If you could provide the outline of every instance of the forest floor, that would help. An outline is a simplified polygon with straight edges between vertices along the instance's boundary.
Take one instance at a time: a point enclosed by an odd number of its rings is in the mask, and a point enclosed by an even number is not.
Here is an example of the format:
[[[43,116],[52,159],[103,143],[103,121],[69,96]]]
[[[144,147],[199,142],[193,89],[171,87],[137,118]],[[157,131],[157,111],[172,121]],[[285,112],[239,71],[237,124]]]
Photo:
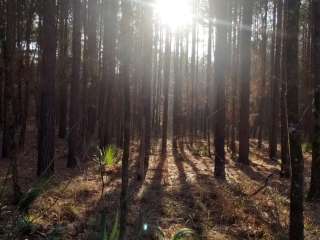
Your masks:
[[[138,181],[136,177],[137,146],[131,146],[131,156],[129,190],[129,198],[128,239],[142,239],[151,240],[156,230],[160,228],[168,239],[179,229],[187,227],[196,231],[202,239],[287,239],[289,206],[289,181],[279,177],[279,164],[268,159],[266,149],[257,149],[255,143],[252,142],[250,158],[251,166],[245,166],[238,164],[227,153],[226,175],[227,181],[216,180],[213,176],[213,160],[206,156],[204,143],[200,142],[192,146],[181,143],[177,151],[173,152],[170,145],[167,157],[160,157],[160,152],[156,143],[153,147],[150,158],[150,165],[144,181]],[[97,239],[100,229],[100,213],[102,209],[106,210],[108,226],[112,227],[118,209],[121,184],[121,169],[119,165],[106,170],[106,176],[104,194],[101,194],[101,179],[99,167],[95,161],[87,160],[79,169],[71,170],[65,168],[66,150],[64,142],[59,140],[56,155],[55,163],[56,173],[42,195],[35,201],[27,216],[32,228],[26,228],[21,221],[15,206],[10,203],[10,194],[9,187],[4,188],[4,194],[0,200],[0,239]],[[24,152],[19,154],[19,180],[23,191],[27,191],[35,181],[36,153],[36,142],[31,140]],[[305,203],[305,240],[320,239],[320,204]],[[0,163],[0,183],[4,182],[9,163],[3,159]],[[308,183],[310,164],[310,158],[306,153],[305,168],[305,176]]]

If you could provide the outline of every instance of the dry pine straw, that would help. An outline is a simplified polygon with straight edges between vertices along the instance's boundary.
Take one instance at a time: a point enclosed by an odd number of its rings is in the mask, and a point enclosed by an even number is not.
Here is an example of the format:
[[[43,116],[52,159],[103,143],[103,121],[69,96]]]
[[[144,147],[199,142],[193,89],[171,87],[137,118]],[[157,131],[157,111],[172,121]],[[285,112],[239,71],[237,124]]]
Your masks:
[[[226,181],[217,181],[213,176],[213,161],[205,155],[204,151],[199,151],[205,143],[200,143],[194,147],[182,145],[174,155],[170,148],[166,159],[160,157],[158,147],[154,147],[150,159],[150,165],[144,183],[137,181],[135,176],[138,153],[136,145],[131,148],[130,187],[129,235],[133,239],[138,235],[145,234],[144,239],[151,239],[155,232],[141,233],[139,226],[147,223],[151,230],[161,227],[167,237],[173,236],[174,232],[184,227],[192,228],[204,239],[280,239],[287,234],[289,200],[288,202],[289,181],[278,177],[279,168],[278,164],[269,161],[265,150],[257,150],[252,142],[252,151],[250,156],[252,163],[250,167],[236,164],[227,153]],[[81,168],[71,171],[65,168],[66,147],[60,140],[56,154],[56,175],[51,183],[49,189],[33,204],[30,214],[38,228],[37,232],[27,239],[41,239],[49,234],[56,225],[63,225],[64,235],[62,239],[91,239],[99,232],[99,212],[106,206],[108,216],[114,216],[118,206],[119,192],[121,186],[120,175],[120,166],[107,170],[105,196],[101,199],[101,179],[98,169],[97,164],[89,159]],[[21,154],[19,163],[20,181],[24,190],[28,189],[33,179],[36,164],[34,158],[35,145],[31,146],[25,153]],[[320,205],[305,203],[305,219],[306,239],[320,239]],[[2,201],[2,209],[0,219],[0,226],[12,226],[17,213],[14,207]],[[5,161],[1,161],[0,165],[2,180],[8,165]],[[310,156],[306,156],[306,180],[309,175]],[[0,232],[0,236],[8,236],[4,227]],[[266,179],[273,173],[266,185]],[[258,188],[262,189],[252,196]]]

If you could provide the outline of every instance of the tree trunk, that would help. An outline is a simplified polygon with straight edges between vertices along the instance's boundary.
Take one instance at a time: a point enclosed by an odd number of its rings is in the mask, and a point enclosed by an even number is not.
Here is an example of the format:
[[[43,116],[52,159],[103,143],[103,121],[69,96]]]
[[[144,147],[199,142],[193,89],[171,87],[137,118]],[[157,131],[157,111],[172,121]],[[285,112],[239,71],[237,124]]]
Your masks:
[[[303,230],[304,226],[303,217],[303,185],[304,179],[303,172],[304,166],[301,145],[301,134],[299,112],[299,108],[298,89],[299,85],[298,74],[298,46],[299,24],[299,20],[300,0],[290,0],[287,2],[288,12],[288,16],[286,28],[286,40],[287,44],[286,49],[287,61],[286,68],[288,92],[287,96],[288,110],[289,134],[292,178],[291,179],[290,208],[290,214],[289,237],[291,239],[299,240],[304,238]]]
[[[217,117],[215,123],[214,141],[215,149],[215,166],[214,173],[217,178],[225,179],[225,149],[224,151],[225,138],[225,88],[227,60],[228,47],[227,44],[227,25],[220,24],[227,21],[228,9],[228,1],[224,0],[215,2],[216,11],[216,15],[218,23],[216,27],[216,45],[214,61],[214,77],[217,88],[216,101],[215,101],[217,112]],[[211,8],[213,4],[211,0]]]
[[[314,121],[313,133],[312,152],[312,157],[311,180],[310,187],[308,197],[311,200],[320,199],[320,30],[318,24],[320,20],[320,0],[312,0],[312,25],[313,23],[312,30],[312,71],[314,79],[314,103],[313,107]]]
[[[59,3],[59,42],[58,40],[59,46],[59,59],[58,66],[59,88],[59,132],[58,134],[60,138],[65,138],[66,134],[67,120],[67,90],[68,81],[67,72],[68,45],[68,12],[69,4],[68,0],[60,0]]]
[[[281,71],[281,91],[280,102],[281,124],[281,176],[286,178],[290,178],[290,164],[289,141],[288,124],[287,101],[287,75],[286,71],[287,57],[287,45],[286,38],[284,37],[282,39],[282,59],[281,64],[282,62]],[[285,36],[286,35],[287,21],[288,21],[287,16],[288,15],[287,0],[285,0],[285,4],[283,8],[283,26],[282,35]]]
[[[98,0],[88,0],[88,60],[88,96],[87,94],[88,102],[88,107],[87,111],[88,117],[88,137],[92,137],[95,131],[96,122],[97,118],[97,109],[98,97],[97,99],[98,91],[98,61],[97,38],[97,29],[98,11],[97,6],[98,8]]]
[[[170,76],[171,56],[171,33],[169,28],[168,27],[166,32],[165,49],[165,56],[164,77],[164,86],[163,84],[164,90],[163,89],[164,95],[164,102],[163,111],[162,140],[162,154],[165,155],[167,151],[167,147],[168,119],[168,114],[169,92]]]
[[[100,125],[100,144],[101,147],[105,147],[109,145],[111,136],[110,131],[110,126],[112,106],[112,97],[115,96],[113,89],[115,84],[116,52],[117,23],[118,5],[118,1],[106,0],[104,8],[105,9],[104,18],[104,36],[103,47],[104,45],[103,54],[103,66],[102,81],[100,95],[100,100],[103,107],[101,111],[102,111],[102,119],[99,119]]]
[[[179,91],[180,83],[179,85],[180,80],[179,65],[180,47],[179,49],[180,43],[180,35],[176,33],[175,40],[175,45],[174,66],[174,89],[173,110],[173,141],[172,139],[173,150],[177,150],[178,144],[178,140],[180,132],[180,126],[179,128],[180,122],[179,123],[180,118],[180,100]]]
[[[74,168],[77,164],[77,156],[79,144],[79,128],[80,130],[79,113],[80,107],[79,103],[80,75],[81,53],[81,3],[77,0],[73,0],[73,21],[72,44],[72,74],[70,96],[69,123],[69,137],[68,141],[69,151],[68,158],[67,167]]]
[[[129,163],[130,143],[130,101],[129,70],[131,42],[131,30],[130,26],[131,18],[131,4],[129,0],[122,0],[121,4],[122,16],[120,28],[120,47],[119,45],[120,53],[119,59],[120,61],[119,78],[123,85],[124,89],[124,133],[122,165],[122,180],[120,200],[120,240],[124,240],[127,239],[126,233],[128,209],[128,167]]]
[[[143,23],[144,27],[143,34],[143,58],[144,66],[142,80],[142,94],[141,103],[143,107],[142,126],[142,144],[140,156],[140,160],[145,162],[140,164],[141,169],[140,170],[141,177],[143,178],[147,169],[148,169],[150,149],[151,145],[151,92],[152,70],[152,42],[153,38],[152,33],[153,33],[152,20],[152,8],[147,4],[143,9]]]
[[[38,176],[49,175],[53,174],[54,170],[54,154],[55,122],[54,124],[55,114],[54,108],[55,98],[54,94],[55,86],[55,76],[56,54],[56,0],[48,0],[42,4],[43,16],[43,35],[41,44],[42,48],[41,67],[40,100],[40,118],[38,152]]]
[[[258,122],[259,126],[258,139],[258,147],[261,148],[263,139],[264,124],[266,121],[265,110],[266,104],[266,85],[267,77],[266,73],[267,61],[267,39],[268,41],[267,32],[267,28],[268,6],[268,0],[263,0],[263,11],[264,11],[262,19],[262,32],[261,53],[261,87],[260,89],[261,93],[259,101],[259,111]],[[275,55],[271,53],[271,59]],[[273,43],[274,42],[274,38],[272,38]],[[273,22],[275,22],[274,18],[273,17]],[[273,46],[270,47],[273,48]]]
[[[20,188],[18,182],[18,172],[16,152],[17,148],[17,129],[18,125],[16,113],[17,86],[17,80],[15,76],[16,66],[16,27],[17,19],[16,14],[17,4],[16,0],[7,1],[7,17],[6,40],[4,50],[5,75],[4,90],[4,122],[3,145],[3,157],[7,157],[10,161],[10,171],[12,180],[13,194],[13,198],[14,202],[18,202],[21,193]]]
[[[251,42],[252,10],[253,1],[249,0],[243,0],[243,17],[241,26],[240,37],[240,78],[239,76],[240,84],[240,113],[239,136],[239,157],[238,161],[245,164],[249,164],[249,128],[250,130],[249,121],[250,92],[250,83],[251,75],[250,77],[251,67]]]
[[[277,7],[277,18],[276,43],[275,53],[274,72],[275,76],[272,79],[272,93],[271,116],[271,125],[270,129],[269,148],[269,156],[271,160],[276,160],[277,156],[277,134],[278,130],[279,110],[279,82],[281,82],[281,51],[282,33],[283,1],[276,1],[274,7]]]

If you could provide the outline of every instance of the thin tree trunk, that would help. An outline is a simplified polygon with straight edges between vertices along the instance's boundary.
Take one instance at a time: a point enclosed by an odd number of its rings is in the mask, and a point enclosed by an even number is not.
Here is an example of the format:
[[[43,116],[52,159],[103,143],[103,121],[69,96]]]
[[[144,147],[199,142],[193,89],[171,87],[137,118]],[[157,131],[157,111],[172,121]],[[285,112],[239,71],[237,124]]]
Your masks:
[[[263,11],[264,11],[262,19],[262,34],[261,55],[261,73],[262,77],[261,82],[261,92],[259,106],[259,114],[258,118],[259,118],[258,122],[259,126],[258,139],[258,147],[261,148],[263,139],[264,124],[266,120],[265,112],[266,102],[266,85],[267,77],[266,73],[267,59],[267,28],[268,6],[268,0],[263,0]],[[273,59],[273,55],[271,52],[271,56]],[[273,48],[273,46],[270,47]],[[273,16],[274,18],[274,13]]]
[[[275,60],[275,67],[274,71],[276,76],[272,80],[272,104],[271,113],[272,117],[270,130],[269,149],[269,155],[270,159],[275,160],[277,157],[277,134],[278,130],[279,110],[279,83],[281,83],[281,60],[282,34],[283,2],[281,1],[277,1],[274,7],[277,7],[277,24],[276,37]]]
[[[312,153],[311,181],[308,197],[311,200],[320,199],[320,30],[318,24],[320,20],[320,0],[312,0],[312,25],[313,23],[312,30],[312,71],[314,78],[314,111],[313,110],[314,118]]]
[[[239,157],[238,161],[245,164],[249,164],[249,128],[250,130],[249,121],[250,92],[250,83],[251,75],[250,77],[251,67],[251,42],[252,10],[253,1],[249,0],[243,0],[243,17],[241,26],[240,37],[240,78],[239,76],[240,84],[240,113],[239,136]]]
[[[129,49],[131,48],[131,31],[130,27],[131,5],[129,0],[122,0],[121,4],[122,16],[120,28],[121,35],[120,38],[120,65],[119,74],[120,80],[123,84],[124,90],[124,133],[122,165],[122,180],[120,200],[120,235],[119,239],[123,240],[127,239],[126,232],[127,223],[128,207],[128,170],[130,147],[130,98],[129,73],[130,53]]]
[[[59,19],[59,59],[58,66],[59,88],[59,132],[58,134],[60,138],[65,138],[66,134],[67,120],[67,90],[68,80],[67,74],[68,42],[68,26],[69,0],[60,0],[59,3],[60,10]]]
[[[162,137],[162,154],[165,155],[167,151],[167,147],[168,123],[168,112],[169,92],[170,76],[171,56],[171,33],[169,28],[168,27],[166,31],[165,50],[165,56],[164,77],[164,86],[163,84],[164,90],[163,89],[164,95],[164,99],[163,116]]]
[[[80,83],[80,75],[81,53],[81,3],[77,0],[72,0],[73,6],[73,21],[72,44],[72,74],[71,85],[70,98],[69,121],[69,126],[70,130],[68,142],[69,149],[67,167],[74,168],[77,164],[77,155],[79,144],[79,134],[80,124],[79,113],[80,107],[79,103]]]
[[[286,51],[287,53],[287,44],[286,39],[287,38],[283,37],[282,42],[282,59],[281,64],[282,62],[281,71],[281,91],[280,102],[281,124],[281,176],[286,178],[290,178],[290,163],[289,140],[288,123],[287,102],[287,75],[286,70],[287,56]],[[287,17],[288,13],[287,4],[287,0],[285,0],[283,15],[283,25],[282,36],[286,36]]]

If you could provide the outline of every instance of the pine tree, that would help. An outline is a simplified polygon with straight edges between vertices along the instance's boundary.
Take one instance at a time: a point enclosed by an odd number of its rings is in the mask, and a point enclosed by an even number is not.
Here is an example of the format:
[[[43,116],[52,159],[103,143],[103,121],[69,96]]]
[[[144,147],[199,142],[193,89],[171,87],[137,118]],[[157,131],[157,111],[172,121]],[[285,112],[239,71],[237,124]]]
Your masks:
[[[39,115],[40,119],[39,123],[38,162],[38,171],[37,169],[38,176],[49,175],[53,174],[54,170],[55,132],[55,109],[54,105],[55,101],[55,77],[56,55],[56,0],[49,0],[42,3],[43,23],[41,47],[42,51],[41,61],[41,72],[40,95],[40,106]]]

